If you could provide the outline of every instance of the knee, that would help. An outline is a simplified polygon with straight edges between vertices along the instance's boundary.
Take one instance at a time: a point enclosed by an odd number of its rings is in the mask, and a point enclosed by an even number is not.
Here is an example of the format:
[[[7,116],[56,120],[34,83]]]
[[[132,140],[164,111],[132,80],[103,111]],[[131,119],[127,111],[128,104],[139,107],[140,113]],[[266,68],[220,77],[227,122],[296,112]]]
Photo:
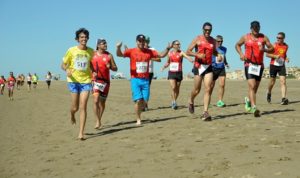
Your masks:
[[[78,106],[72,106],[71,108],[71,112],[77,112],[79,110]]]

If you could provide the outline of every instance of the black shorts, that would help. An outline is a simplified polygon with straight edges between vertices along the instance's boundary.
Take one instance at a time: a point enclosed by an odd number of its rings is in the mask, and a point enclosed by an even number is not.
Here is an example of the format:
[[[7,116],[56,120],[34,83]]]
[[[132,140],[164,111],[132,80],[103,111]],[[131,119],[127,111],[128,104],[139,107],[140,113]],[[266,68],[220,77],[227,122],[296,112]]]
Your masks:
[[[286,69],[284,65],[282,66],[280,66],[270,65],[270,68],[269,73],[271,78],[276,78],[278,72],[279,76],[286,76]]]
[[[262,65],[260,72],[259,76],[258,76],[251,74],[248,73],[249,66],[245,66],[245,75],[247,80],[250,79],[255,79],[257,81],[261,81],[262,76],[264,69],[264,68]]]
[[[226,73],[225,68],[212,68],[213,74],[213,79],[214,81],[218,79],[219,76],[226,76]]]
[[[207,74],[212,72],[212,66],[211,65],[200,75],[203,77]],[[199,71],[197,67],[196,69],[195,65],[192,70],[193,74],[195,75],[199,75]]]
[[[31,81],[27,81],[27,84],[30,85],[31,85],[32,82]]]
[[[154,73],[149,73],[149,84],[150,86],[154,75]]]
[[[51,80],[47,80],[46,82],[49,87],[51,83]]]
[[[183,78],[183,74],[181,70],[181,72],[170,72],[169,70],[168,76],[168,80],[172,79],[178,81],[176,82],[181,82]]]

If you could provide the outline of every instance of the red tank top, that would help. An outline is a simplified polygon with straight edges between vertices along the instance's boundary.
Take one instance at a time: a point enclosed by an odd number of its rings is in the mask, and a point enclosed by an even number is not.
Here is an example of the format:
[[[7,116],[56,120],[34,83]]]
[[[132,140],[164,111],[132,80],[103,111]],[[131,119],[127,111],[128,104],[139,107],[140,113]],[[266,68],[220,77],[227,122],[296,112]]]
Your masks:
[[[286,59],[287,55],[288,45],[285,43],[282,44],[276,43],[274,45],[274,53],[272,54],[277,55],[279,55],[281,58]],[[270,64],[274,65],[274,63],[275,59],[273,57],[270,62]]]
[[[172,72],[181,72],[182,70],[182,64],[183,58],[180,54],[181,52],[180,50],[178,51],[172,51],[169,53],[170,65],[169,71]]]
[[[197,49],[196,49],[198,53],[202,53],[205,54],[205,58],[203,59],[199,59],[196,57],[195,59],[194,66],[198,68],[200,65],[201,64],[212,64],[212,59],[213,53],[215,49],[215,39],[211,37],[207,40],[204,35],[200,35],[196,38],[198,38],[198,42]]]
[[[110,70],[107,66],[107,64],[109,64],[111,60],[110,56],[108,55],[111,53],[107,52],[104,52],[104,53],[100,55],[96,52],[94,52],[94,53],[91,63],[92,61],[92,64],[93,68],[97,74],[96,78],[95,76],[94,79],[96,81],[101,80],[107,82],[111,81],[110,80]]]
[[[246,35],[245,50],[245,56],[248,60],[250,62],[256,64],[262,65],[263,63],[263,58],[264,52],[259,50],[261,45],[263,47],[265,44],[264,40],[264,36],[263,34],[259,34],[259,37],[255,39],[255,37],[254,39],[250,33]]]

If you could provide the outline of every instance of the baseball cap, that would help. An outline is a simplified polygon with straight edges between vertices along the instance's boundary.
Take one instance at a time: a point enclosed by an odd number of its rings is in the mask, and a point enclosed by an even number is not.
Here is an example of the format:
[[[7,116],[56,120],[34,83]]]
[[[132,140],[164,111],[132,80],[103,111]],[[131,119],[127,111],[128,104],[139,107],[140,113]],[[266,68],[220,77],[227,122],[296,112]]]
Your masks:
[[[140,34],[136,36],[136,39],[137,41],[144,40],[145,42],[146,38],[143,34]]]
[[[104,43],[106,43],[106,40],[102,38],[98,39],[97,40],[97,44]]]
[[[251,22],[251,28],[260,28],[260,23],[258,21],[255,21]]]

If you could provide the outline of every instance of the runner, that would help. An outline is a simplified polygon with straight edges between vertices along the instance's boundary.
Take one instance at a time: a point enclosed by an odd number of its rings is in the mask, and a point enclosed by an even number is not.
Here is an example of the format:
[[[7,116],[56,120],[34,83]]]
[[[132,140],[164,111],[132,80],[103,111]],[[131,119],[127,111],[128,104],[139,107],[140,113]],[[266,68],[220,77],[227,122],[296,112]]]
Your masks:
[[[38,77],[36,73],[35,72],[33,76],[32,74],[32,80],[33,88],[36,89],[38,82],[39,77]]]
[[[187,51],[187,55],[196,57],[195,58],[194,66],[192,71],[194,74],[194,87],[191,92],[191,95],[189,99],[189,104],[188,108],[190,113],[194,113],[194,99],[199,93],[201,89],[201,85],[203,80],[205,91],[203,100],[204,106],[204,110],[202,115],[200,118],[204,121],[211,121],[212,119],[208,112],[208,107],[210,103],[211,95],[211,88],[213,79],[212,66],[211,67],[212,61],[212,56],[215,55],[217,56],[217,60],[222,60],[222,56],[217,52],[216,47],[216,40],[212,37],[210,35],[212,31],[212,26],[210,22],[204,23],[202,28],[203,30],[203,35],[200,35],[193,39],[193,40],[189,46]],[[196,52],[193,52],[193,49],[196,49]]]
[[[25,77],[24,74],[21,74],[21,86],[23,86],[25,81]]]
[[[71,123],[76,125],[75,113],[80,109],[80,128],[79,132],[78,139],[85,140],[84,135],[84,130],[86,121],[87,113],[87,103],[89,96],[90,90],[92,89],[91,80],[91,61],[93,54],[93,49],[87,46],[87,43],[89,39],[89,31],[84,28],[81,28],[75,32],[76,36],[75,39],[78,43],[78,45],[73,47],[69,48],[65,55],[61,66],[64,71],[66,71],[69,91],[71,92],[71,99],[72,99],[70,112],[71,116]]]
[[[229,67],[226,57],[227,48],[223,46],[222,45],[223,41],[223,37],[221,35],[217,35],[216,38],[216,45],[218,53],[222,55],[223,56],[223,60],[216,60],[216,56],[213,56],[212,61],[213,79],[211,88],[211,95],[214,88],[216,80],[219,79],[218,101],[216,105],[218,107],[225,107],[226,105],[223,100],[224,93],[225,91],[225,84],[226,76],[225,65],[228,69]]]
[[[92,59],[93,77],[93,100],[94,98],[93,107],[94,113],[96,117],[96,122],[95,129],[100,129],[102,125],[101,120],[105,107],[106,100],[109,92],[110,86],[110,70],[115,71],[118,69],[114,60],[113,56],[107,50],[107,43],[105,39],[98,39],[97,42],[97,46]]]
[[[255,117],[260,117],[260,112],[256,106],[256,94],[260,83],[264,68],[263,60],[264,52],[268,53],[273,52],[274,49],[267,36],[261,33],[260,32],[260,23],[257,21],[253,21],[250,26],[251,32],[241,37],[239,41],[235,45],[236,50],[240,56],[240,60],[244,61],[245,70],[245,74],[248,84],[248,97],[245,97],[245,107],[246,111],[253,113]],[[245,54],[243,54],[241,47],[243,44],[245,47]],[[267,48],[264,47],[267,46]]]
[[[51,72],[49,70],[46,76],[46,81],[48,89],[50,89],[51,82],[52,76]]]
[[[137,47],[135,48],[128,49],[123,52],[121,50],[122,42],[116,44],[117,49],[116,53],[118,57],[129,57],[130,59],[131,82],[132,98],[135,103],[135,109],[137,120],[136,125],[141,125],[141,112],[144,105],[144,101],[149,99],[149,60],[157,60],[157,58],[162,58],[166,56],[171,47],[170,43],[167,47],[163,52],[159,53],[157,51],[148,49],[145,48],[145,43],[146,37],[141,34],[136,36],[136,41]]]
[[[193,63],[194,61],[182,51],[181,52],[180,46],[180,42],[177,40],[176,40],[172,42],[172,46],[173,50],[168,53],[168,60],[161,70],[162,72],[165,68],[169,67],[168,78],[169,82],[170,80],[171,92],[171,100],[172,98],[171,107],[172,109],[176,110],[178,107],[176,102],[179,95],[181,82],[183,78],[182,65],[183,61],[183,57],[187,58],[189,61]]]
[[[274,53],[267,53],[267,57],[271,58],[270,65],[270,81],[268,86],[267,97],[267,102],[271,103],[271,95],[272,89],[276,81],[277,72],[279,75],[281,87],[281,97],[282,95],[281,105],[288,105],[289,101],[286,95],[287,91],[286,80],[286,71],[285,62],[289,62],[289,58],[288,60],[287,55],[288,46],[284,41],[285,37],[285,33],[280,31],[277,35],[277,41],[274,45]]]
[[[0,79],[0,94],[3,95],[4,94],[4,90],[6,81],[5,77],[2,75]]]
[[[31,73],[28,73],[27,79],[28,91],[29,93],[31,91],[32,77]]]
[[[17,84],[17,90],[21,90],[20,89],[22,78],[20,74],[17,76],[17,80],[16,78],[17,82],[16,81]]]
[[[10,72],[10,75],[8,79],[7,80],[7,84],[8,92],[9,100],[12,100],[10,101],[14,100],[13,95],[14,90],[14,86],[16,82],[16,78],[14,77],[13,72]]]

